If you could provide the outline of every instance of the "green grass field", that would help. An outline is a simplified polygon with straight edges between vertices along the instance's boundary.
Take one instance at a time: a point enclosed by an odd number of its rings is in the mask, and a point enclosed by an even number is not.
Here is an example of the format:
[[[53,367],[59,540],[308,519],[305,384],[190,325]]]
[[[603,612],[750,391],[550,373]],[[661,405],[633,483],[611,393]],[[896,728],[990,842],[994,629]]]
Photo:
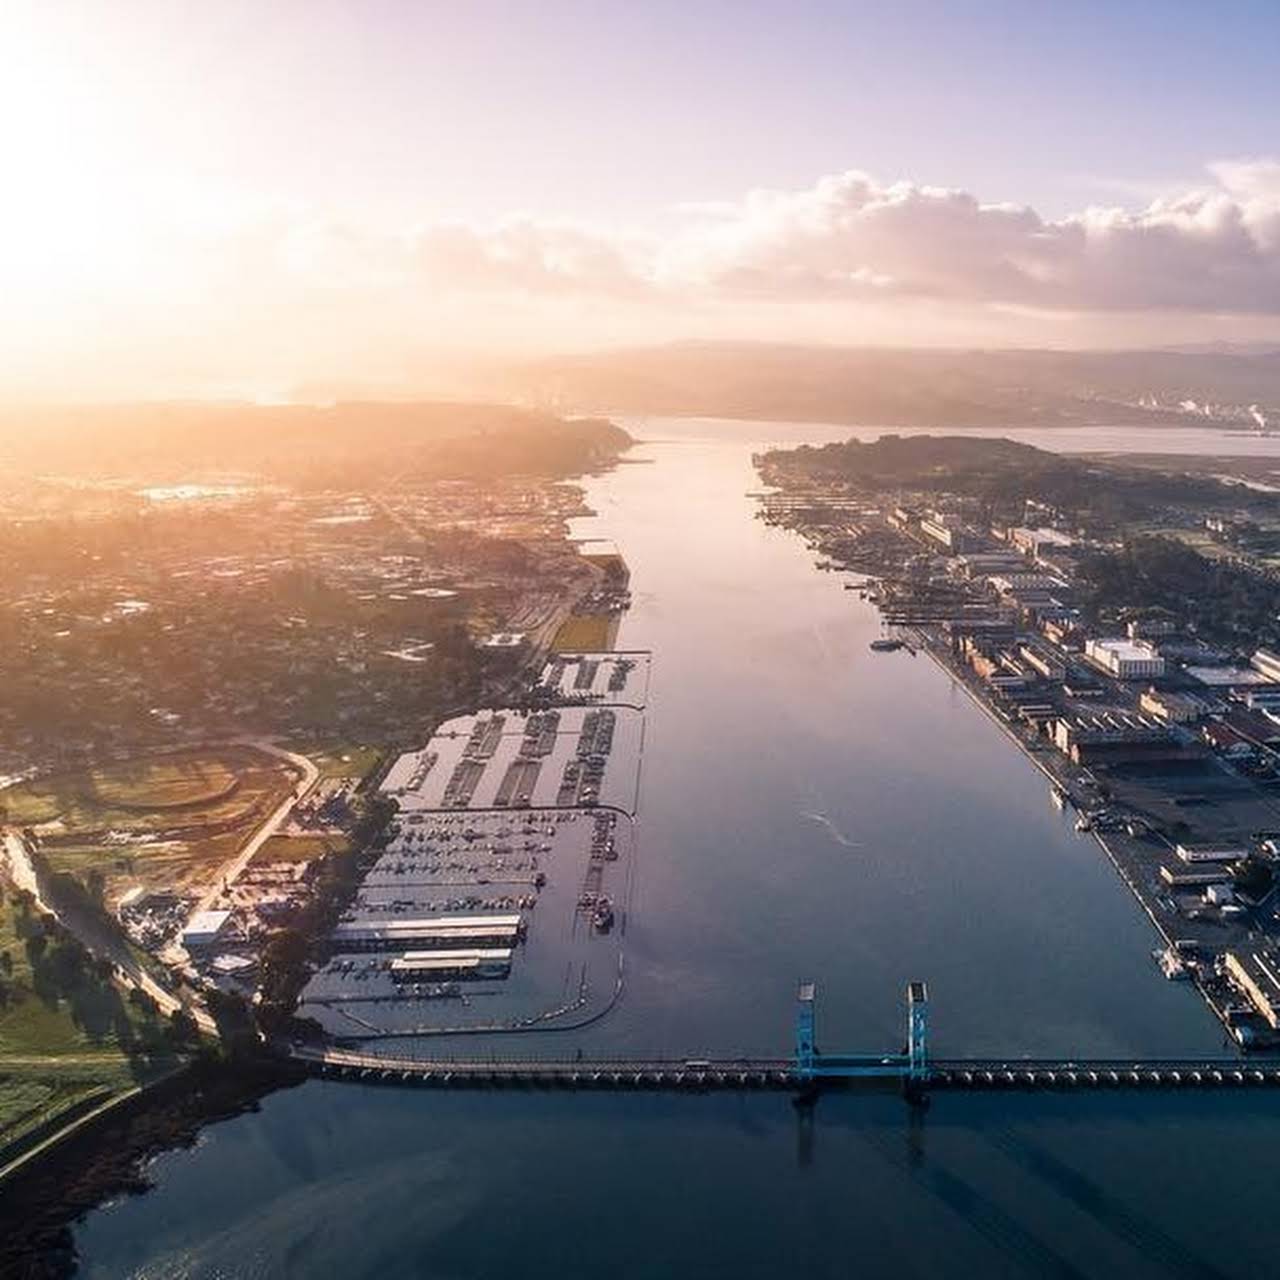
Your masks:
[[[265,865],[273,863],[300,862],[311,861],[330,852],[345,852],[351,848],[351,842],[344,834],[328,835],[275,836],[268,840],[255,855],[253,865]]]
[[[571,616],[558,628],[551,647],[556,652],[603,652],[612,650],[617,631],[616,615]]]
[[[316,749],[300,749],[309,757],[319,770],[322,778],[365,778],[382,762],[384,752],[379,748],[365,745],[342,744]]]
[[[177,1061],[162,1019],[131,1002],[113,980],[98,973],[91,964],[71,965],[57,934],[47,939],[36,913],[19,907],[7,884],[0,900],[0,1112],[0,1165],[21,1151],[25,1142],[44,1136],[60,1117],[68,1118],[171,1069]],[[45,939],[43,946],[30,942],[37,936]]]

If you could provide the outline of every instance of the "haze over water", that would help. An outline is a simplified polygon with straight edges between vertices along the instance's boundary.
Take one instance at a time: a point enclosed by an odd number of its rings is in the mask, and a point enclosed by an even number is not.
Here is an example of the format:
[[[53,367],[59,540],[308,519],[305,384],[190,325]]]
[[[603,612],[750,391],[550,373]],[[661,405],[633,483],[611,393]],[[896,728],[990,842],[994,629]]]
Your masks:
[[[750,453],[761,441],[846,438],[847,428],[658,421],[628,426],[648,438],[619,469],[587,485],[594,516],[573,532],[616,539],[631,568],[634,601],[619,646],[655,651],[642,780],[638,880],[626,919],[626,989],[620,1006],[599,1025],[575,1034],[521,1038],[504,1051],[709,1055],[789,1053],[796,979],[819,981],[819,1042],[825,1049],[896,1051],[902,1040],[904,982],[928,980],[936,1056],[1218,1053],[1221,1030],[1190,987],[1165,982],[1150,959],[1156,936],[1099,848],[1050,805],[1047,783],[948,677],[924,657],[869,653],[879,623],[838,574],[820,573],[799,538],[756,521]],[[295,1273],[352,1276],[718,1276],[974,1274],[988,1276],[1198,1276],[1267,1274],[1280,1232],[1273,1205],[1280,1126],[1270,1094],[938,1096],[922,1116],[891,1095],[824,1096],[807,1135],[785,1094],[691,1096],[433,1092],[314,1082],[267,1098],[260,1113],[210,1127],[198,1149],[159,1158],[154,1192],[93,1213],[77,1235],[88,1276],[245,1277]],[[1169,452],[1174,436],[1136,431],[1130,449]],[[1051,431],[1033,442],[1086,448]]]

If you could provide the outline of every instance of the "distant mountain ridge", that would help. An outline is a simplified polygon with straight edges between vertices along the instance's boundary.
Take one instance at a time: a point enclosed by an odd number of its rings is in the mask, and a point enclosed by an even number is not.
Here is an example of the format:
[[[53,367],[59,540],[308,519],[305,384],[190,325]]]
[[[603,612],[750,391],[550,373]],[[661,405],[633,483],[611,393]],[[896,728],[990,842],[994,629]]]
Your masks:
[[[486,383],[486,392],[566,410],[919,426],[1073,425],[1127,422],[1169,423],[1208,422],[1247,428],[1280,423],[1280,349],[1086,351],[839,348],[740,343],[681,343],[661,347],[599,352],[542,359],[504,368]]]

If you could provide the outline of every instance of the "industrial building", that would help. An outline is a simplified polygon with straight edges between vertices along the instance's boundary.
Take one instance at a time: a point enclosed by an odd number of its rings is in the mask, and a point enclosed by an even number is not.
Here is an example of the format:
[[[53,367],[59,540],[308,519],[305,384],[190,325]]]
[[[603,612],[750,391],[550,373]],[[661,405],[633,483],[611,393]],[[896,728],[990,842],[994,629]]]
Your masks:
[[[512,947],[520,937],[522,922],[520,914],[499,915],[439,915],[422,918],[391,917],[340,922],[330,936],[335,945],[344,950],[415,949],[499,946]]]
[[[393,978],[399,981],[432,981],[453,978],[504,978],[510,971],[512,952],[508,947],[440,951],[408,952],[391,962],[390,969]]]
[[[1226,952],[1224,959],[1225,967],[1228,975],[1236,986],[1248,997],[1256,1010],[1273,1030],[1280,1030],[1280,976],[1273,956],[1255,953],[1241,955],[1234,952]]]
[[[1074,538],[1062,531],[1047,527],[1037,528],[1015,526],[1008,529],[1008,541],[1015,547],[1033,557],[1039,557],[1043,552],[1066,550],[1074,545]]]
[[[1028,665],[1047,680],[1058,681],[1065,679],[1068,669],[1065,660],[1049,647],[1031,643],[1023,643],[1019,649],[1020,656]]]
[[[1184,724],[1193,722],[1205,716],[1206,709],[1202,701],[1190,695],[1157,690],[1153,687],[1144,691],[1139,697],[1139,710],[1167,724]]]
[[[928,538],[952,554],[958,554],[969,549],[975,540],[965,530],[961,522],[953,516],[932,513],[920,521],[920,531]]]
[[[219,939],[229,922],[232,914],[231,910],[201,910],[192,915],[181,935],[181,944],[188,951],[202,950],[213,946]]]
[[[1161,866],[1160,873],[1161,879],[1172,888],[1202,888],[1213,885],[1228,882],[1232,877],[1229,867],[1223,864],[1205,864],[1196,868]]]
[[[1179,843],[1174,851],[1184,863],[1231,863],[1243,860],[1248,856],[1248,850],[1234,845],[1204,844],[1191,844]]]
[[[1269,680],[1280,682],[1280,656],[1268,649],[1260,648],[1253,655],[1251,662],[1252,667]]]
[[[1153,646],[1145,642],[1119,638],[1106,639],[1091,639],[1086,642],[1085,655],[1087,659],[1116,678],[1124,680],[1160,677],[1165,674],[1165,661]]]
[[[1125,627],[1129,638],[1133,640],[1147,639],[1172,635],[1178,630],[1177,620],[1171,615],[1152,612],[1140,617],[1130,619]]]
[[[1245,705],[1251,709],[1265,712],[1280,711],[1280,685],[1263,684],[1246,688],[1240,696]]]
[[[1256,747],[1230,725],[1214,720],[1206,723],[1202,726],[1200,732],[1203,739],[1215,752],[1230,760],[1248,760],[1256,754]]]
[[[1099,761],[1121,762],[1130,760],[1160,758],[1176,758],[1186,754],[1169,727],[1147,717],[1120,712],[1101,712],[1096,715],[1083,715],[1059,718],[1054,724],[1053,739],[1058,749],[1078,764]]]

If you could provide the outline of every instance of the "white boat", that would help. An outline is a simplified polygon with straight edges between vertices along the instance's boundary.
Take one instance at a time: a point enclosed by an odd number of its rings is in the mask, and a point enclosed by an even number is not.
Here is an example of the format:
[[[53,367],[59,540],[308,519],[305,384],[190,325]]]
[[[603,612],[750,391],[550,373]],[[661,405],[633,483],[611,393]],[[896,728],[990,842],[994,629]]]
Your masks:
[[[1189,970],[1175,949],[1171,947],[1155,950],[1152,954],[1166,979],[1173,981],[1189,979],[1191,975]]]

